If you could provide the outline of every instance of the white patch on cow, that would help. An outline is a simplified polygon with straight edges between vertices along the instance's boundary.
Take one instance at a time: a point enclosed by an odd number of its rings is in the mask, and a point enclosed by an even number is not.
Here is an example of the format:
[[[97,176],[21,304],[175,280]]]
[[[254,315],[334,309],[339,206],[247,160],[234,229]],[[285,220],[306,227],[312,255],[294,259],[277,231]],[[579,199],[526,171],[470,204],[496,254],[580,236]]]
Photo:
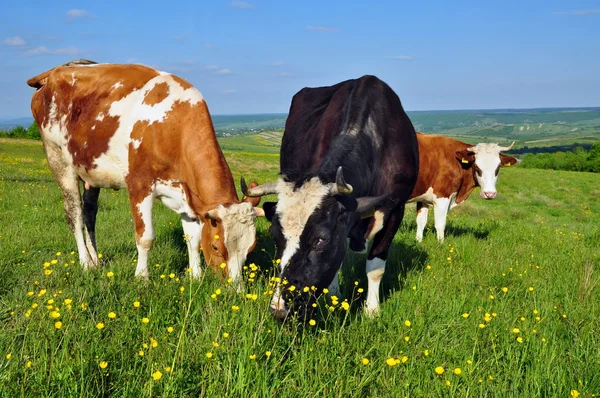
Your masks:
[[[113,91],[121,87],[123,87],[123,85],[121,81],[120,81],[116,83],[112,86],[111,85],[111,90],[113,90]]]
[[[93,125],[91,128],[92,132],[94,129],[95,131],[96,125]]]
[[[364,125],[362,131],[356,123],[350,126],[344,133],[348,134],[352,136],[356,136],[360,133],[367,135],[376,148],[381,147],[382,142],[382,138],[378,130],[372,115],[369,115]]]
[[[256,231],[255,222],[257,217],[255,212],[251,203],[244,202],[237,204],[232,204],[228,207],[221,205],[217,206],[218,211],[218,215],[222,222],[224,233],[224,243],[228,253],[228,257],[227,264],[229,272],[229,276],[237,286],[238,290],[241,290],[242,275],[242,268],[245,262],[248,252],[255,242],[256,236]]]
[[[380,312],[379,297],[379,288],[385,269],[386,261],[375,256],[374,258],[366,261],[366,270],[368,281],[368,285],[367,296],[365,306],[365,311],[368,316],[376,315]]]
[[[153,191],[141,202],[136,206],[139,214],[144,224],[144,230],[141,236],[137,236],[136,243],[138,251],[138,259],[135,274],[135,276],[147,279],[149,275],[147,264],[148,262],[148,253],[153,244],[155,236],[154,228],[152,222],[152,208],[155,195]]]
[[[138,140],[136,139],[132,139],[131,142],[132,145],[135,150],[139,149],[140,146],[142,142],[143,138],[142,138]]]
[[[440,242],[444,242],[445,233],[445,229],[447,214],[450,208],[451,203],[453,198],[437,198],[434,203],[434,220],[437,237]],[[455,198],[456,193],[451,195]]]
[[[76,76],[76,73],[74,72],[72,72],[71,77],[72,77],[71,84],[73,87],[76,84],[77,80],[75,76]]]
[[[192,219],[198,217],[190,206],[188,200],[187,196],[180,182],[176,181],[165,181],[160,179],[155,182],[153,190],[156,198],[160,200],[167,207],[178,214],[187,216]]]
[[[105,116],[103,112],[100,112],[97,116],[95,120],[102,122],[104,120],[104,116]]]
[[[373,217],[375,221],[374,222],[372,227],[367,236],[367,241],[371,240],[383,227],[384,225],[384,219],[385,213],[381,211],[377,210],[374,214]]]
[[[433,193],[433,187],[429,187],[425,193],[421,195],[415,197],[407,201],[407,203],[411,203],[418,202],[426,203],[432,205],[434,202],[437,196]]]
[[[497,180],[496,169],[501,165],[500,154],[501,150],[498,144],[492,143],[480,143],[473,147],[473,151],[475,154],[475,164],[481,171],[481,176],[475,171],[475,177],[481,189],[480,196],[485,199],[493,199],[496,195],[496,184]]]
[[[282,273],[296,251],[298,250],[300,242],[300,237],[309,218],[318,207],[322,204],[323,200],[329,193],[329,186],[322,183],[318,177],[313,177],[296,190],[294,190],[294,182],[286,182],[281,179],[277,182],[278,202],[276,210],[279,217],[279,221],[282,227],[282,231],[286,241],[286,246],[281,259],[280,268]]]
[[[417,242],[421,242],[423,237],[423,234],[427,221],[429,206],[431,206],[427,204],[423,204],[423,206],[418,210],[416,219],[417,229],[416,234],[416,238]]]

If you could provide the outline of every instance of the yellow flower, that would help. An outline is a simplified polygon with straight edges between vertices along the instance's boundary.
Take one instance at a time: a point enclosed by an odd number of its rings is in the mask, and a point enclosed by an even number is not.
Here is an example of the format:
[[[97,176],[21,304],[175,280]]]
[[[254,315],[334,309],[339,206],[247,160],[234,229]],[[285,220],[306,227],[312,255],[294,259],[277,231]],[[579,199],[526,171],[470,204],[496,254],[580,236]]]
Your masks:
[[[221,269],[225,269],[227,266],[228,265],[224,262],[219,265],[219,266]]]
[[[113,277],[114,277],[114,273],[112,271],[108,271],[110,272],[107,272],[106,276],[110,278]]]
[[[150,338],[151,345],[154,349],[155,348],[158,346],[158,341],[152,338]]]
[[[214,239],[217,240],[221,239],[220,238],[219,235],[214,235]]]
[[[362,288],[358,288],[357,291],[359,293],[363,293],[364,291],[364,289]]]
[[[168,333],[172,333],[174,330],[174,328],[170,326],[167,328]]]
[[[30,291],[26,294],[30,297],[34,295],[34,292],[32,291]]]
[[[306,286],[303,288],[303,292],[306,293],[310,291],[308,290],[310,290],[308,286]]]
[[[528,290],[529,291],[531,292],[534,291],[534,287],[529,287]]]
[[[53,265],[56,265],[58,262],[58,260],[54,259],[53,260],[52,259],[50,263]]]
[[[275,263],[276,261],[276,264],[280,264],[281,263],[281,259],[276,259]]]
[[[291,285],[288,289],[293,292],[296,288],[294,285]]]
[[[100,260],[103,256],[103,254],[102,253],[98,253],[98,257]]]
[[[576,390],[571,390],[570,393],[570,397],[575,398],[579,397],[580,395],[580,393]]]
[[[62,322],[61,321],[57,321],[56,323],[55,321],[54,327],[57,329],[61,329],[62,325]]]
[[[100,322],[96,324],[96,328],[100,330],[104,328],[105,327],[104,323]]]
[[[172,368],[169,366],[168,366],[164,368],[165,372],[169,373],[170,371],[171,373]]]
[[[408,360],[408,356],[404,356],[401,358],[401,362],[403,363],[406,363]]]
[[[8,360],[12,358],[12,354],[10,353],[9,352],[6,356],[7,361]]]
[[[399,360],[390,357],[386,360],[386,364],[391,367],[398,365],[400,362]]]
[[[486,313],[484,317],[484,319],[486,322],[490,322],[492,319],[491,315],[488,313]]]
[[[405,320],[404,323],[405,326],[409,327],[411,326],[411,322],[409,320]]]
[[[65,299],[64,302],[65,305],[70,305],[72,303],[72,299]]]
[[[145,324],[149,323],[149,318],[145,317],[143,318],[142,318],[141,322]]]
[[[451,382],[448,380],[446,380],[445,383],[446,386],[451,386]]]
[[[219,288],[218,287],[215,291],[216,296],[217,295],[220,295],[221,293],[221,289]]]
[[[431,266],[429,265],[427,265],[426,268],[427,270],[431,270]]]
[[[424,350],[424,355],[427,356],[429,355],[429,351],[427,350],[428,349]]]
[[[312,318],[309,322],[309,323],[311,326],[315,326],[316,325],[316,321],[313,319]]]
[[[466,319],[468,318],[470,314],[468,313],[464,313],[463,312],[462,317]]]
[[[468,365],[471,365],[472,364],[472,360],[468,360],[466,361]]]
[[[496,298],[492,295],[489,296],[490,300],[494,300]]]
[[[45,289],[41,289],[39,293],[38,292],[38,297],[41,297],[46,294],[47,290]]]
[[[455,368],[454,371],[453,371],[455,375],[460,375],[462,374],[462,370],[459,368]]]
[[[323,294],[325,294],[329,293],[329,290],[326,288],[323,289]]]
[[[240,307],[236,305],[234,305],[230,308],[232,308],[232,311],[236,312],[240,310]]]
[[[228,338],[229,337],[229,333],[225,332],[224,331],[223,336],[224,338]]]
[[[184,292],[185,288],[184,286],[181,286],[179,290],[181,291],[179,292]]]
[[[31,361],[27,361],[26,366],[25,364],[26,368],[30,368],[32,367],[32,363]]]
[[[105,361],[101,361],[99,364],[99,367],[103,369],[105,369],[108,365],[109,364]]]
[[[110,312],[109,311],[108,316],[111,319],[115,319],[116,317],[116,313],[114,312]]]
[[[169,276],[172,280],[175,276],[175,274],[174,273],[170,273]]]
[[[161,379],[162,377],[162,372],[161,372],[158,370],[152,374],[152,377],[154,381],[157,381]]]
[[[368,365],[370,361],[368,360],[370,359],[364,358],[362,360],[362,364],[364,365]]]
[[[44,274],[47,276],[50,276],[48,275],[52,274],[53,270],[49,269],[45,269],[47,270],[44,270]]]
[[[410,338],[409,336],[405,336],[404,338],[405,342],[409,342]]]
[[[86,310],[88,307],[87,303],[83,302],[82,301],[81,306],[82,310]]]
[[[444,369],[442,366],[439,366],[434,369],[434,370],[436,374],[441,375],[443,374],[445,370]]]
[[[212,352],[207,352],[206,355],[207,358],[210,359],[214,356],[213,355]]]
[[[144,351],[143,350],[139,350],[138,355],[140,356],[144,356]]]
[[[139,308],[140,306],[140,302],[138,301],[134,301],[133,304],[134,308]]]
[[[254,360],[256,359],[256,355],[254,354],[250,355],[249,354],[249,358],[250,360]]]
[[[344,310],[348,311],[350,308],[350,306],[348,302],[347,301],[343,301],[345,302],[342,302],[341,306]]]
[[[479,324],[479,328],[483,329],[484,328],[487,326],[484,324]]]
[[[518,343],[523,343],[523,338],[521,337],[517,337],[517,339],[516,339]]]
[[[32,308],[34,309],[38,307],[38,304],[37,303],[33,303],[31,307]]]
[[[271,351],[267,351],[266,350],[265,355],[268,359],[271,355],[272,354]]]
[[[50,314],[50,318],[55,319],[59,318],[60,317],[60,313],[57,311],[52,311]]]
[[[516,334],[520,333],[520,329],[516,328],[513,328],[512,331],[515,335]]]
[[[219,344],[218,343],[213,341],[212,344],[214,348],[219,347]]]
[[[506,293],[508,292],[508,288],[506,287],[502,287],[501,291],[502,290],[505,294]]]

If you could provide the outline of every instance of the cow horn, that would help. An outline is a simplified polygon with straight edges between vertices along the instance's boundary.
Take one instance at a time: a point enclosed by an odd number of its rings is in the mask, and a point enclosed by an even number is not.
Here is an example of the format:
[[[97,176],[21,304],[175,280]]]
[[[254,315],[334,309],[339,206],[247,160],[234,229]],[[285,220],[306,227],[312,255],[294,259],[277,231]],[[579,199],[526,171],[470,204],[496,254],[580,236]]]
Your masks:
[[[513,147],[515,143],[515,141],[513,141],[510,146],[506,147],[499,147],[501,152],[508,151],[513,148]]]
[[[259,185],[252,188],[248,188],[244,178],[241,176],[240,184],[243,195],[250,197],[257,197],[265,195],[277,193],[277,182],[270,182]]]
[[[342,166],[339,166],[336,173],[336,180],[335,184],[331,184],[330,192],[332,195],[341,194],[348,194],[352,193],[353,189],[351,185],[346,183],[344,179]]]
[[[218,214],[218,210],[219,209],[215,208],[205,213],[205,218],[213,220],[218,220],[219,218]]]

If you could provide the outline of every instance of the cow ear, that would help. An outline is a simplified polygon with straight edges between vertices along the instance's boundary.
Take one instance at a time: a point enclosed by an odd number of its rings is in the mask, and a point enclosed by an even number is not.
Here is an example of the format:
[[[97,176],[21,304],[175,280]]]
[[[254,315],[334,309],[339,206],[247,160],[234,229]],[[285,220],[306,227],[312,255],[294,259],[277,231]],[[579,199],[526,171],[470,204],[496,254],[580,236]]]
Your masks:
[[[384,208],[389,199],[389,193],[384,195],[375,197],[362,197],[357,199],[357,207],[356,212],[361,218],[365,218],[373,216],[374,212],[379,209]]]
[[[265,215],[265,217],[271,222],[273,217],[275,213],[277,202],[266,202],[263,204],[263,208]]]
[[[473,152],[466,150],[459,150],[461,151],[456,151],[456,158],[461,164],[462,165],[469,167],[475,160],[474,152]]]
[[[260,196],[256,197],[249,197],[245,195],[244,196],[242,192],[242,197],[241,201],[251,203],[253,207],[257,207],[260,202],[261,198]],[[247,189],[251,189],[259,185],[254,181],[253,181],[248,185]]]
[[[502,166],[509,166],[513,165],[517,163],[517,159],[511,156],[501,155],[500,156]]]
[[[342,211],[353,212],[357,209],[358,204],[356,199],[348,195],[335,195],[335,198],[337,202],[338,202],[340,206]]]

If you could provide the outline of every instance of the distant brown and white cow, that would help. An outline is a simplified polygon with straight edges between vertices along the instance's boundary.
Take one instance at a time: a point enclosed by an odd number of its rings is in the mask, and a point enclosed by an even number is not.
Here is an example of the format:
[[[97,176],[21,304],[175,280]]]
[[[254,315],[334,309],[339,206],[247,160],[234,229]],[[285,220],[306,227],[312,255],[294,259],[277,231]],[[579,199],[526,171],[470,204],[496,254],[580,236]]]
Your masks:
[[[514,142],[508,147],[502,147],[496,144],[488,143],[480,143],[474,146],[445,136],[417,133],[417,137],[419,148],[420,165],[417,182],[408,202],[417,202],[417,230],[416,237],[417,241],[421,241],[423,237],[423,232],[427,222],[428,210],[433,205],[436,232],[439,240],[443,242],[447,214],[449,210],[465,201],[475,187],[480,186],[481,190],[480,196],[485,199],[494,199],[496,195],[496,182],[498,177],[499,169],[502,165],[511,165],[517,162],[516,158],[499,154],[513,148]]]
[[[260,208],[254,209],[259,199],[239,202],[230,170],[217,141],[208,108],[200,92],[185,80],[173,75],[140,65],[101,64],[80,60],[57,67],[28,80],[27,84],[37,89],[32,98],[32,112],[40,130],[49,165],[62,191],[65,211],[76,240],[80,260],[85,270],[98,264],[95,237],[95,222],[100,188],[127,188],[134,222],[138,259],[135,276],[148,278],[148,254],[155,236],[152,220],[153,199],[159,199],[169,208],[181,215],[189,256],[189,265],[195,278],[201,275],[199,251],[201,245],[207,263],[216,268],[225,263],[230,277],[237,282],[241,280],[241,268],[256,242],[255,221]],[[84,180],[83,209],[80,194],[80,180]]]

